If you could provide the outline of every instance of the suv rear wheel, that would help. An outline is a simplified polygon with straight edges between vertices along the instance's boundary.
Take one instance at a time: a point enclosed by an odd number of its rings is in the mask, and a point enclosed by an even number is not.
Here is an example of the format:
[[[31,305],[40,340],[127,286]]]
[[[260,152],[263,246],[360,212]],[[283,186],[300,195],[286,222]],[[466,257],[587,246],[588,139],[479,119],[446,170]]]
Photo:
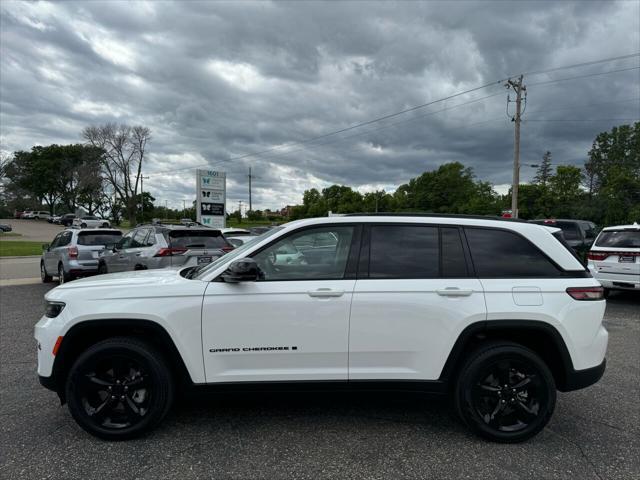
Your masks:
[[[61,285],[72,280],[72,278],[70,274],[65,273],[64,267],[62,263],[59,263],[58,268],[58,281],[60,285]]]
[[[497,442],[512,443],[523,441],[533,436],[543,429],[550,419],[554,410],[556,398],[556,387],[552,374],[544,362],[535,352],[515,343],[500,342],[485,345],[471,354],[460,371],[455,392],[455,408],[460,417],[470,428],[483,437]]]
[[[117,337],[97,343],[84,352],[75,362],[68,375],[66,386],[66,396],[72,416],[84,430],[98,437],[109,440],[123,440],[139,436],[158,425],[169,411],[173,398],[173,384],[169,368],[161,355],[147,343],[129,337]]]

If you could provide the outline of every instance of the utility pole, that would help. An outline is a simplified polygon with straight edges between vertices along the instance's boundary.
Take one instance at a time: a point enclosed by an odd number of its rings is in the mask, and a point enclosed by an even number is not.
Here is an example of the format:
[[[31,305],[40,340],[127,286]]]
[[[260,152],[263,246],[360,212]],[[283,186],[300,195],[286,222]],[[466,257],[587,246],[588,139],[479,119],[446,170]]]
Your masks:
[[[141,175],[140,177],[141,183],[141,216],[143,217],[144,214],[144,197],[143,192],[144,194],[143,184],[143,180],[145,179],[149,179],[149,176],[144,177],[146,176]],[[141,219],[144,223],[144,218]]]
[[[512,184],[512,203],[511,207],[512,213],[512,218],[518,218],[518,196],[520,160],[520,130],[522,110],[522,93],[525,92],[525,108],[526,106],[526,86],[523,85],[523,75],[521,75],[515,80],[509,79],[505,87],[513,89],[516,94],[516,112],[512,119],[515,124],[514,151],[513,179]],[[510,101],[508,96],[507,108]]]
[[[248,176],[249,182],[249,211],[252,211],[252,179],[259,178],[254,175],[252,175],[252,168],[253,167],[249,166],[249,172]]]

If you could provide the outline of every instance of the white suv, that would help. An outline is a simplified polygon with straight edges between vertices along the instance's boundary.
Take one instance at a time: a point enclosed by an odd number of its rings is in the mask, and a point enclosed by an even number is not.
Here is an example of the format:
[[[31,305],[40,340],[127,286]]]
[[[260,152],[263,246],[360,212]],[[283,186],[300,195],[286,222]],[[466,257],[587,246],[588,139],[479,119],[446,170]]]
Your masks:
[[[475,432],[494,441],[519,442],[536,434],[548,423],[555,406],[556,392],[583,388],[598,381],[604,372],[608,334],[602,324],[605,307],[602,288],[557,236],[560,230],[528,223],[479,217],[388,216],[348,216],[300,220],[275,228],[206,266],[121,273],[79,280],[55,288],[46,295],[46,313],[34,328],[38,346],[38,372],[42,385],[56,391],[80,426],[94,435],[108,439],[131,438],[157,425],[167,414],[175,393],[187,387],[292,384],[315,382],[324,386],[409,389],[450,395],[461,419]],[[297,262],[279,262],[282,252],[295,250],[303,256]]]
[[[605,289],[605,296],[611,289],[628,290],[640,290],[640,226],[637,222],[632,225],[613,226],[604,228],[598,236],[587,256],[589,269],[593,275],[602,285]]]

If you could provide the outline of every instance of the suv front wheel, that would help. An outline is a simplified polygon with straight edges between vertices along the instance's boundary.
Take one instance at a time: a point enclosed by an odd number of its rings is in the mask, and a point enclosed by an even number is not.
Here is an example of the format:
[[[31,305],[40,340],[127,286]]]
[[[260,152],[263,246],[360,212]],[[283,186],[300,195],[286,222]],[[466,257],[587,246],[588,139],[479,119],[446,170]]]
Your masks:
[[[98,437],[109,440],[122,440],[136,437],[151,429],[161,422],[168,412],[173,399],[173,384],[169,368],[161,355],[147,343],[133,338],[123,337],[116,337],[97,343],[81,354],[72,367],[67,378],[66,387],[66,396],[70,412],[78,424],[88,432]]]
[[[497,442],[510,443],[520,442],[532,437],[544,428],[550,419],[554,410],[556,398],[556,388],[553,376],[544,361],[533,351],[518,344],[505,342],[498,342],[485,345],[471,354],[460,371],[455,392],[455,408],[460,417],[470,428],[483,437]]]

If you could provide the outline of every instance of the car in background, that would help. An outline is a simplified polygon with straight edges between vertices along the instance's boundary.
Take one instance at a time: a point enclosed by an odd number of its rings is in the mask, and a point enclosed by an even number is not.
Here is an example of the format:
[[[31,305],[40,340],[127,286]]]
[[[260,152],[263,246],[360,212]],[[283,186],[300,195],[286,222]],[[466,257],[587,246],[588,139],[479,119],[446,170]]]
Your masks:
[[[103,274],[124,271],[154,269],[170,267],[206,265],[234,248],[232,244],[228,242],[219,230],[195,225],[157,224],[140,225],[123,236],[119,242],[103,252],[99,260],[99,272]]]
[[[236,248],[243,245],[248,242],[258,237],[256,236],[251,235],[237,236],[227,236],[225,235],[226,240],[230,243]]]
[[[25,210],[25,211],[21,213],[19,218],[22,219],[32,219],[33,217],[33,211],[31,210]]]
[[[72,225],[77,227],[84,228],[109,228],[110,224],[108,220],[103,219],[96,216],[88,215],[83,216],[74,218]]]
[[[26,212],[22,211],[18,211],[17,209],[14,213],[14,219],[21,219],[23,214]]]
[[[262,226],[258,227],[253,227],[249,228],[251,235],[258,236],[263,234],[275,227],[272,226]]]
[[[30,218],[38,220],[48,220],[51,216],[49,212],[47,211],[34,211],[33,213],[32,211],[32,215]]]
[[[12,231],[12,229],[11,225],[7,224],[0,224],[0,231],[4,232],[8,232]]]
[[[70,281],[78,277],[91,275],[98,273],[98,260],[100,252],[104,250],[107,245],[112,245],[122,237],[122,231],[115,229],[65,229],[57,235],[51,243],[43,245],[43,252],[40,264],[41,278],[44,283],[51,282],[53,277],[57,277],[60,284]]]
[[[59,215],[52,215],[54,216],[50,216],[47,220],[48,223],[56,224],[60,224],[59,223],[61,216]]]
[[[605,296],[612,290],[640,290],[640,226],[637,222],[632,225],[626,225],[606,227],[600,232],[588,254],[588,267],[593,277],[601,283],[605,290]]]
[[[64,214],[57,220],[59,221],[54,221],[54,223],[62,225],[66,227],[68,227],[72,225],[74,220],[77,216],[74,214]]]
[[[529,221],[533,223],[553,227],[561,229],[565,241],[576,253],[582,261],[585,261],[587,253],[591,247],[597,235],[597,228],[594,222],[584,220],[566,219],[537,219]]]
[[[230,236],[234,237],[247,236],[252,235],[252,233],[247,229],[237,228],[227,227],[229,228],[224,228],[220,229],[220,231],[225,237]]]

